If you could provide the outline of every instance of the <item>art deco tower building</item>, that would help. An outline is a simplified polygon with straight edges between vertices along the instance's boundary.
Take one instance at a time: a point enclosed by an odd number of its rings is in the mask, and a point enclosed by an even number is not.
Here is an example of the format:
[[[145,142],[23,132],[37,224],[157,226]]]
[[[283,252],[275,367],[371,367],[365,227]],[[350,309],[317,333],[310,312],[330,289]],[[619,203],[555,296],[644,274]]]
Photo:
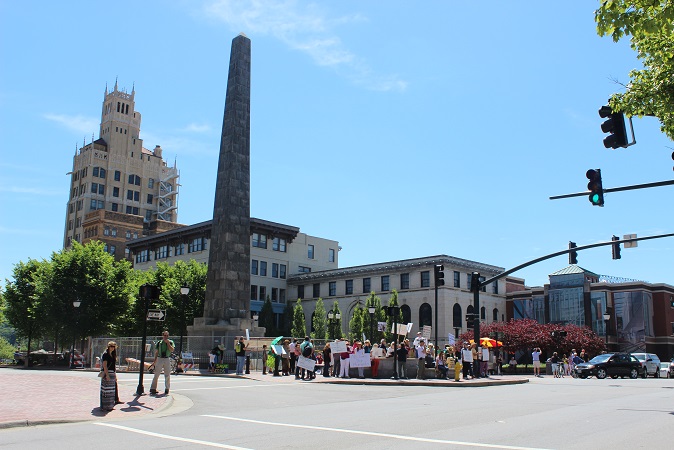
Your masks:
[[[177,227],[177,204],[179,173],[175,165],[169,167],[162,157],[162,149],[158,144],[152,151],[143,147],[143,141],[140,137],[141,114],[135,110],[135,88],[129,94],[115,83],[114,89],[109,92],[106,86],[102,108],[99,138],[78,149],[73,158],[69,199],[67,205],[64,238],[64,247],[69,249],[73,240],[83,243],[93,240],[103,241],[106,245],[106,250],[118,259],[130,257],[124,242],[142,236],[170,230]]]

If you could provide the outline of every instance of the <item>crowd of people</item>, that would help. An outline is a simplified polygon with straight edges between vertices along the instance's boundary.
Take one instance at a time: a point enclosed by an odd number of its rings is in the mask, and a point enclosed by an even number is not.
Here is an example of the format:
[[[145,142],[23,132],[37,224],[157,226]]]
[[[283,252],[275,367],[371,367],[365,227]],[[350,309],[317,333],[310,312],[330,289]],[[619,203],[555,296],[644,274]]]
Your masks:
[[[449,369],[458,365],[462,367],[464,379],[488,377],[490,371],[500,374],[502,360],[500,351],[495,352],[486,347],[482,347],[466,342],[462,347],[446,345],[444,349],[436,349],[432,343],[427,343],[419,332],[414,340],[404,339],[399,342],[387,343],[384,338],[378,343],[373,343],[369,340],[355,340],[339,339],[332,343],[328,342],[320,349],[315,347],[310,337],[302,339],[285,339],[279,343],[283,349],[263,346],[264,364],[263,373],[275,376],[293,376],[298,380],[313,380],[318,373],[325,377],[351,378],[350,369],[355,368],[359,379],[365,378],[364,368],[369,366],[371,378],[379,378],[380,360],[397,358],[396,375],[398,379],[408,379],[408,376],[414,376],[418,379],[426,379],[426,369],[434,369],[435,378],[446,379],[456,377]],[[415,359],[416,374],[408,374],[407,359]],[[336,346],[334,342],[339,342],[339,351],[333,351],[332,346]],[[300,357],[305,358],[302,367],[300,363]],[[307,365],[306,360],[312,361]]]

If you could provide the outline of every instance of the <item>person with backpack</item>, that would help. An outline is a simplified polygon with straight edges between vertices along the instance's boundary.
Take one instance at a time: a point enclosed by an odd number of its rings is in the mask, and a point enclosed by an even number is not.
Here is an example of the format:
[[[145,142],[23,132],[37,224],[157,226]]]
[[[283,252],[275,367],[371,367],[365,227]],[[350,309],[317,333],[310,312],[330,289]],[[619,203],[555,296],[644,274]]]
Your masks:
[[[313,344],[312,344],[309,336],[305,336],[304,340],[300,346],[300,351],[302,356],[306,358],[311,358],[313,351]],[[311,380],[312,378],[312,373],[302,368],[301,379],[304,380],[306,375],[306,379]]]
[[[155,343],[155,357],[152,365],[154,365],[154,376],[151,384],[150,395],[157,395],[157,386],[159,377],[162,371],[164,372],[165,382],[165,395],[169,395],[170,385],[171,364],[170,357],[171,353],[175,350],[175,345],[173,341],[169,339],[169,332],[165,329],[162,333],[162,339]]]

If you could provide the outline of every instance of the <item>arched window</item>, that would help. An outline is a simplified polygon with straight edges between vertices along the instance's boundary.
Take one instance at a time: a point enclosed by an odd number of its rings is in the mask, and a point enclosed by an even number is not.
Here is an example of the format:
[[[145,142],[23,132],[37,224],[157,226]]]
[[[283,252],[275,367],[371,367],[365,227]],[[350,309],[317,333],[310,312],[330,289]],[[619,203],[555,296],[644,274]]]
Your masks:
[[[457,328],[461,328],[462,326],[462,311],[461,306],[457,303],[455,303],[453,307],[453,327]]]
[[[400,307],[400,308],[402,315],[402,322],[403,324],[407,324],[411,322],[411,310],[409,306],[405,304]]]
[[[481,320],[486,320],[486,309],[483,305],[481,308],[480,314]]]
[[[495,308],[493,310],[493,320],[494,322],[498,321],[498,310],[499,309]]]
[[[466,313],[469,314],[473,314],[474,312],[474,307],[473,305],[469,305],[467,308]]]
[[[419,327],[421,328],[426,325],[431,326],[432,324],[432,316],[433,312],[431,306],[427,303],[423,303],[419,309]]]

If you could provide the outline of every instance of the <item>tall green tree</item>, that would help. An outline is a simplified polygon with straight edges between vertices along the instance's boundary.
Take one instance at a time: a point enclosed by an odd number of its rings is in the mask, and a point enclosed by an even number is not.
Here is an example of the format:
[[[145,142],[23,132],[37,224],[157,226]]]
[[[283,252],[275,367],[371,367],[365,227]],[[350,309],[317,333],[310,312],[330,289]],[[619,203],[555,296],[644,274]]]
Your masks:
[[[364,321],[365,311],[362,306],[358,306],[353,310],[353,314],[349,322],[349,337],[351,341],[357,340],[361,341],[364,329]]]
[[[290,337],[292,336],[292,327],[294,316],[294,310],[292,305],[289,301],[285,306],[281,321],[281,327],[278,333],[283,336]]]
[[[275,326],[274,319],[273,306],[268,295],[259,314],[259,319],[258,321],[259,325],[265,328],[265,336],[270,337],[278,335],[278,331]]]
[[[325,306],[322,298],[318,298],[316,305],[314,314],[312,324],[314,330],[311,334],[312,339],[317,339],[321,340],[328,339],[327,332],[327,320]]]
[[[614,111],[622,112],[629,116],[654,116],[659,119],[662,131],[674,141],[674,3],[666,0],[601,0],[599,8],[595,12],[595,20],[597,24],[597,33],[601,36],[611,36],[614,42],[630,35],[630,44],[643,64],[643,68],[633,70],[629,73],[630,81],[624,84],[625,92],[611,95],[610,105]]]
[[[115,334],[119,327],[119,320],[129,308],[131,303],[131,286],[129,282],[132,269],[128,261],[115,261],[113,256],[106,252],[102,242],[93,241],[85,245],[74,242],[71,249],[60,251],[52,254],[48,282],[48,289],[45,294],[46,308],[49,318],[48,325],[55,337],[62,332],[64,338],[73,339],[94,335]],[[73,307],[76,301],[80,302],[80,307]]]
[[[386,336],[387,342],[392,342],[394,338],[399,338],[397,334],[391,333],[393,326],[394,321],[392,316],[387,315],[387,325]],[[388,306],[399,306],[398,301],[398,293],[396,289],[392,289],[391,297],[389,300]],[[399,309],[397,320],[398,324],[402,323],[403,317],[401,312]]]
[[[301,303],[301,299],[298,298],[295,306],[293,312],[293,320],[291,332],[292,336],[298,338],[303,338],[307,335],[306,330],[306,321],[304,312],[303,307]]]
[[[45,290],[44,281],[44,273],[49,270],[49,263],[45,261],[38,261],[30,258],[27,263],[19,262],[13,268],[13,281],[6,280],[6,286],[4,296],[6,304],[5,309],[6,318],[19,335],[27,340],[27,351],[30,355],[33,340],[39,338],[44,331],[45,322],[41,319],[46,315],[42,305],[42,294]],[[28,365],[30,358],[25,358]]]

